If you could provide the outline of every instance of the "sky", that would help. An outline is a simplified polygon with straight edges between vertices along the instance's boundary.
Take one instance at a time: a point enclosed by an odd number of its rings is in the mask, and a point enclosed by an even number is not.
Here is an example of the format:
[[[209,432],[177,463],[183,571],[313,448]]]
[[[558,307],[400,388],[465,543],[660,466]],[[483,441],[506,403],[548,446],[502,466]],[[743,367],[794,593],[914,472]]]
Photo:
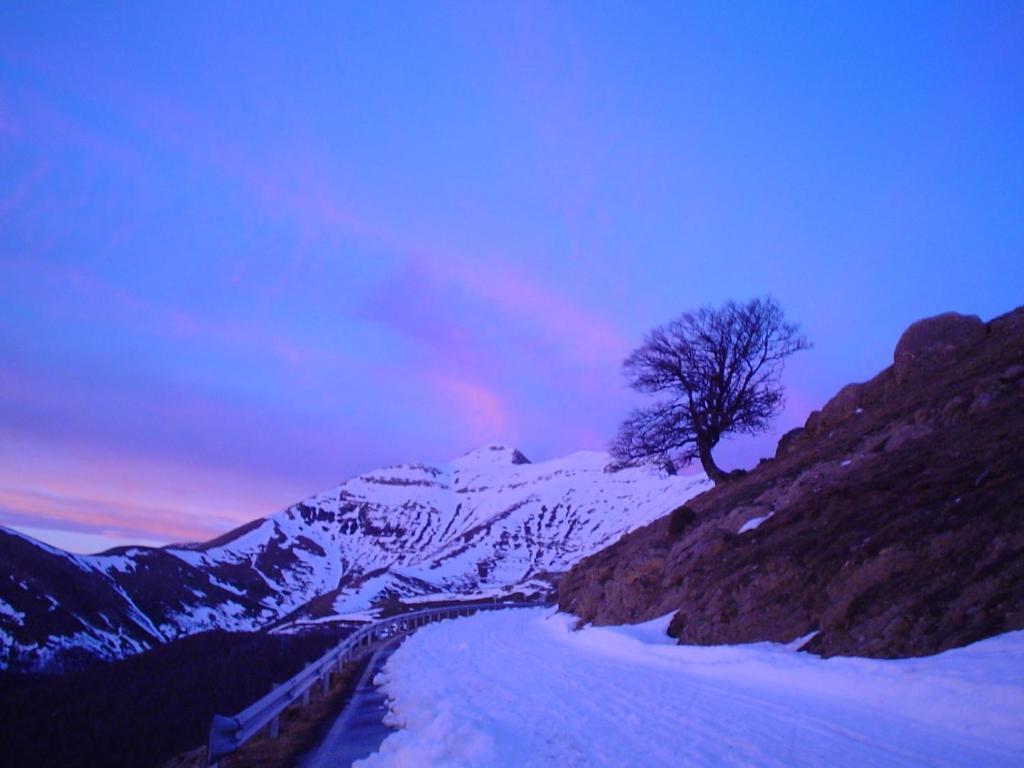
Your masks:
[[[716,455],[724,467],[749,466],[846,383],[868,379],[888,364],[898,335],[915,319],[951,310],[991,318],[1024,302],[1024,8],[1020,3],[597,3],[587,2],[61,3],[43,1],[0,5],[0,523],[74,551],[207,538],[374,468],[409,461],[443,462],[490,441],[514,445],[535,460],[604,447],[638,398],[627,389],[620,363],[648,330],[691,308],[772,294],[815,344],[786,365],[787,407],[768,435],[723,442]]]

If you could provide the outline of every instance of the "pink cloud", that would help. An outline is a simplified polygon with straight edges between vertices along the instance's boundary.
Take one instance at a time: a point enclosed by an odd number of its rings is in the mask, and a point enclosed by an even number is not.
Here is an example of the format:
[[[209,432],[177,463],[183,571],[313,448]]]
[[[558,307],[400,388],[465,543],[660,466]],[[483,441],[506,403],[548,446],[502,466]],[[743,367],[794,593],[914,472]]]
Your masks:
[[[415,344],[412,360],[392,361],[399,376],[421,378],[440,399],[451,402],[467,440],[482,441],[505,435],[510,423],[526,424],[528,415],[514,412],[514,401],[505,391],[511,354],[532,356],[554,387],[595,387],[591,371],[608,368],[617,377],[617,367],[629,345],[609,317],[534,275],[515,254],[480,252],[471,256],[446,246],[446,233],[411,233],[404,224],[369,215],[337,192],[326,173],[332,165],[309,144],[304,157],[259,158],[236,142],[217,135],[209,123],[173,104],[155,101],[152,95],[124,92],[103,106],[129,125],[191,161],[207,165],[229,182],[237,183],[266,214],[293,223],[304,242],[314,243],[326,237],[344,237],[368,244],[416,281],[409,294],[421,302],[389,325]],[[166,337],[211,340],[231,347],[271,353],[284,364],[296,368],[337,355],[276,329],[205,316],[153,303],[80,271],[51,277],[92,293],[95,301]],[[516,350],[493,348],[485,334],[492,328],[516,340]],[[308,273],[317,267],[300,248],[290,267]],[[461,314],[450,306],[453,298],[472,304],[474,312]],[[85,143],[92,140],[82,126],[75,126],[75,139]],[[233,279],[244,279],[244,268],[231,270]],[[380,314],[398,314],[393,304]],[[440,331],[432,340],[427,329]]]
[[[479,299],[490,303],[507,315],[534,329],[573,358],[584,363],[613,361],[617,364],[628,350],[628,342],[606,317],[581,307],[565,295],[527,276],[500,265],[496,260],[476,261],[447,254],[441,258],[432,259],[439,273]]]
[[[450,285],[493,307],[510,322],[517,323],[580,362],[620,361],[628,346],[609,318],[577,303],[571,296],[508,264],[509,256],[491,252],[468,256],[443,246],[444,237],[413,235],[391,223],[377,222],[337,195],[324,170],[332,166],[326,156],[319,156],[313,143],[305,142],[302,155],[289,154],[284,160],[255,157],[237,142],[218,135],[206,120],[170,100],[134,88],[123,81],[98,105],[142,133],[163,143],[170,150],[212,168],[223,177],[240,185],[271,216],[291,220],[308,243],[327,233],[357,240],[380,248],[439,283]],[[68,140],[109,156],[113,150],[104,136],[34,93],[27,97],[35,113],[32,120],[43,119]],[[166,328],[182,334],[229,333],[237,341],[246,329],[211,328],[197,316],[164,310],[160,319]],[[278,338],[271,343],[288,360],[309,360],[308,351],[300,350],[293,340]],[[115,160],[123,167],[135,168],[138,159],[124,148]],[[115,297],[124,303],[138,300],[125,295]],[[301,267],[302,251],[293,255]],[[77,94],[82,99],[93,98],[88,94]]]
[[[473,446],[492,441],[512,440],[513,436],[508,434],[509,422],[508,407],[499,395],[481,383],[468,378],[438,371],[432,371],[425,374],[428,380],[451,410],[463,423],[464,428],[468,429],[468,438]]]
[[[617,364],[628,350],[628,344],[609,317],[580,305],[571,296],[508,264],[510,257],[495,252],[477,253],[470,257],[444,246],[437,234],[425,240],[391,224],[377,222],[335,193],[323,170],[332,164],[307,143],[303,157],[290,156],[284,165],[275,165],[273,159],[250,157],[238,144],[223,140],[210,132],[202,121],[174,104],[136,95],[140,107],[132,112],[137,126],[179,152],[212,167],[223,176],[240,184],[270,215],[290,220],[298,227],[304,241],[316,241],[324,232],[361,241],[391,253],[404,267],[437,283],[451,285],[487,304],[513,322],[530,329],[574,359],[586,363],[613,361]]]
[[[0,524],[105,534],[124,539],[141,538],[163,542],[203,540],[283,507],[301,497],[303,490],[293,487],[295,482],[265,477],[255,484],[251,477],[221,469],[195,466],[183,460],[155,459],[104,450],[93,444],[78,444],[72,440],[39,439],[17,432],[5,430],[0,431]]]
[[[163,541],[191,541],[212,538],[223,529],[219,526],[183,515],[179,510],[131,504],[117,501],[107,501],[24,488],[0,487],[0,522],[11,527],[37,528],[56,531],[85,532],[130,541],[144,539]]]

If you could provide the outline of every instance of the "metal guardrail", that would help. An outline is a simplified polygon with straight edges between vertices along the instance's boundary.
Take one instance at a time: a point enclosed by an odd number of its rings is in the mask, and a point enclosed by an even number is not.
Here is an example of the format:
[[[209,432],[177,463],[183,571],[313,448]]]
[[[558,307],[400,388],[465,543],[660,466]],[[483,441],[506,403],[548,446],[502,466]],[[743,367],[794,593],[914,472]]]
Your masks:
[[[363,626],[347,637],[337,646],[242,711],[232,716],[215,715],[210,726],[206,765],[213,766],[223,757],[237,750],[241,745],[267,727],[271,739],[278,736],[281,713],[300,700],[308,705],[313,687],[320,682],[325,692],[329,689],[332,673],[341,671],[348,662],[365,657],[374,650],[378,642],[411,632],[423,625],[445,619],[471,615],[477,612],[525,607],[545,607],[553,604],[544,602],[517,602],[447,606],[405,613]]]

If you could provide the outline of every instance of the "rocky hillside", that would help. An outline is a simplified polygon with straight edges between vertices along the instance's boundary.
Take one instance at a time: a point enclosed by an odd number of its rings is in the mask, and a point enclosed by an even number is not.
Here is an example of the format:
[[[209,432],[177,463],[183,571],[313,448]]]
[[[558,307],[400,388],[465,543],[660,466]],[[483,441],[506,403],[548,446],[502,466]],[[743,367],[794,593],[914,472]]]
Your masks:
[[[775,456],[744,476],[694,498],[684,512],[657,521],[577,564],[559,583],[560,607],[596,623],[636,622],[674,612],[669,632],[685,643],[788,642],[811,635],[802,647],[819,654],[894,657],[930,654],[1024,626],[1024,307],[988,322],[951,313],[915,323],[900,337],[891,366],[866,383],[849,385],[780,442]]]
[[[73,666],[85,660],[117,658],[206,629],[291,631],[341,620],[366,620],[397,604],[442,599],[466,599],[550,590],[550,577],[681,503],[706,486],[705,478],[664,476],[640,467],[609,472],[606,454],[584,453],[533,465],[518,450],[489,445],[443,466],[403,465],[367,473],[265,519],[256,520],[210,542],[161,548],[129,547],[89,556],[71,555],[11,531],[0,529],[0,668],[42,670]]]

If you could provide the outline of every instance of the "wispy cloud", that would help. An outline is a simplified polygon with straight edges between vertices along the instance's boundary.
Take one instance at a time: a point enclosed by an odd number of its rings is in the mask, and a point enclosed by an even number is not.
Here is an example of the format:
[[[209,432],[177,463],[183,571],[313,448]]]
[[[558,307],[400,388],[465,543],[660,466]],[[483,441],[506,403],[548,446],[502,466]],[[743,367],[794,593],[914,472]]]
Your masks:
[[[261,156],[185,106],[120,81],[101,93],[60,94],[31,84],[60,74],[43,71],[26,80],[18,95],[25,110],[3,128],[27,140],[34,125],[62,146],[75,147],[139,182],[154,170],[141,162],[161,155],[238,192],[251,210],[297,234],[274,255],[277,280],[253,285],[244,254],[225,256],[225,272],[237,292],[275,307],[312,308],[329,321],[335,316],[351,336],[372,325],[380,339],[352,338],[352,344],[334,344],[312,324],[283,325],[280,313],[212,308],[170,291],[142,291],[94,267],[101,259],[52,259],[37,252],[5,255],[4,271],[40,295],[41,305],[70,322],[102,320],[111,328],[152,338],[154,355],[197,349],[229,365],[241,358],[270,359],[292,382],[313,382],[327,390],[357,380],[362,388],[343,404],[352,437],[340,434],[338,414],[324,414],[312,427],[298,408],[267,414],[257,403],[229,397],[211,381],[198,387],[190,374],[174,381],[100,382],[104,372],[89,369],[80,376],[54,376],[47,382],[41,359],[30,360],[34,370],[0,377],[0,386],[37,415],[12,417],[25,471],[34,461],[24,447],[33,441],[46,443],[31,481],[20,481],[17,469],[0,470],[0,514],[5,524],[160,540],[203,538],[273,509],[268,497],[288,502],[319,489],[314,484],[282,499],[260,468],[293,471],[296,462],[280,445],[297,446],[289,454],[318,454],[319,467],[337,460],[339,474],[381,453],[373,412],[354,398],[399,396],[410,413],[401,421],[411,445],[427,443],[425,435],[445,429],[446,440],[459,443],[453,454],[490,439],[515,440],[527,424],[542,423],[560,396],[546,393],[563,386],[581,393],[596,367],[615,367],[627,346],[613,321],[600,309],[585,305],[579,286],[558,286],[515,252],[454,247],[445,232],[408,226],[399,214],[356,197],[331,175],[332,159],[313,142],[283,157]],[[360,258],[379,259],[373,278],[338,297],[336,276],[345,272],[336,252],[314,255],[310,243],[350,245]],[[85,457],[77,465],[96,482],[60,478],[54,469],[67,449]],[[29,175],[0,202],[0,210],[21,204],[39,178]],[[275,391],[292,405],[300,388],[292,386]],[[580,424],[565,423],[559,433],[580,435]],[[167,492],[171,480],[192,494]],[[389,349],[359,349],[382,339]],[[338,259],[325,270],[321,260]],[[207,464],[207,473],[188,464]]]
[[[557,290],[495,260],[474,260],[450,256],[430,260],[441,276],[469,292],[477,299],[490,304],[517,324],[532,329],[543,339],[556,345],[562,353],[581,363],[620,361],[629,344],[610,319],[602,314],[585,308],[573,300],[566,292]]]
[[[180,510],[100,500],[26,488],[0,487],[0,523],[13,527],[25,527],[59,531],[69,531],[99,534],[126,540],[153,539],[167,541],[193,541],[211,538],[223,530],[222,526],[212,525],[199,519],[183,516]]]
[[[441,371],[431,371],[426,374],[427,379],[455,415],[461,418],[468,433],[468,437],[472,444],[477,445],[496,440],[511,440],[514,436],[509,432],[513,427],[509,419],[508,405],[500,395],[480,382],[458,374],[452,374]]]
[[[255,157],[238,144],[213,133],[205,122],[178,105],[137,94],[138,104],[133,112],[135,124],[171,148],[239,185],[269,216],[290,221],[309,240],[328,234],[359,242],[388,253],[395,269],[433,282],[435,288],[455,288],[488,305],[507,321],[529,329],[573,358],[587,362],[620,358],[628,345],[609,315],[586,307],[565,290],[530,274],[517,254],[493,250],[469,253],[451,248],[442,235],[411,231],[406,225],[362,211],[356,201],[338,192],[326,169],[333,167],[330,153],[318,150],[311,141],[298,157],[291,155],[285,160]],[[429,292],[431,286],[420,283],[420,289]]]

